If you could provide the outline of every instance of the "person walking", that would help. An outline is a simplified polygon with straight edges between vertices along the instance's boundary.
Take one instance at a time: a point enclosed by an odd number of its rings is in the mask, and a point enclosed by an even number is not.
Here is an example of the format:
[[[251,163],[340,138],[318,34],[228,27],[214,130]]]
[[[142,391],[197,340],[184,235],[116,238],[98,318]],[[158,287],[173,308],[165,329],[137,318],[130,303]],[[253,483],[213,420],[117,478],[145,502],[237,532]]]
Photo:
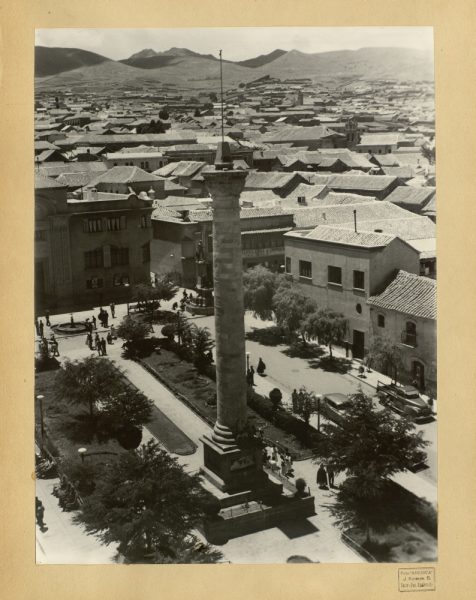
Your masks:
[[[39,334],[42,339],[44,336],[44,325],[42,320],[40,318],[39,323]]]
[[[45,318],[46,324],[49,328],[51,326],[50,319],[50,312],[51,311],[47,310],[45,312]]]
[[[95,344],[96,348],[98,348],[100,344],[100,338],[99,333],[96,332],[95,337]]]
[[[111,302],[110,307],[111,313],[111,317],[114,318],[115,318],[115,303],[113,302]]]
[[[108,332],[107,337],[106,335],[107,344],[112,345],[113,341],[113,339],[111,333],[112,332]]]
[[[95,331],[97,328],[97,320],[94,314],[92,317],[92,325]]]
[[[266,366],[264,362],[260,356],[257,367],[257,373],[261,376],[263,376],[266,368]]]
[[[36,497],[35,502],[36,522],[39,526],[42,531],[45,527],[44,518],[44,513],[45,511],[44,506],[41,500]]]
[[[298,397],[299,399],[298,393],[296,389],[294,389],[291,396],[292,404],[292,409],[294,413],[297,413],[298,411]]]
[[[105,338],[102,338],[100,342],[101,349],[103,357],[107,355],[107,347]]]
[[[108,314],[107,310],[104,310],[104,319],[103,324],[106,329],[108,326],[109,312]]]
[[[327,473],[329,486],[330,488],[334,488],[335,487],[334,483],[335,477],[335,472],[331,465],[327,465]]]
[[[327,474],[325,466],[321,463],[317,472],[316,481],[320,489],[327,489]]]

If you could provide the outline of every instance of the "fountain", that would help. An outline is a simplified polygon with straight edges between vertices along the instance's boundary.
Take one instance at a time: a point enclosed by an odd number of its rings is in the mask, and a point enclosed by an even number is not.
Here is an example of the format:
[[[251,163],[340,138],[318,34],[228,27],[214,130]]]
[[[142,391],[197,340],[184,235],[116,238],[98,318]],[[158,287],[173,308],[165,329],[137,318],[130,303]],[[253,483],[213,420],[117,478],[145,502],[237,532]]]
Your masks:
[[[71,335],[82,334],[87,333],[88,329],[86,322],[82,321],[75,321],[73,314],[71,312],[69,322],[64,322],[56,325],[52,325],[51,329],[57,334],[66,335]]]

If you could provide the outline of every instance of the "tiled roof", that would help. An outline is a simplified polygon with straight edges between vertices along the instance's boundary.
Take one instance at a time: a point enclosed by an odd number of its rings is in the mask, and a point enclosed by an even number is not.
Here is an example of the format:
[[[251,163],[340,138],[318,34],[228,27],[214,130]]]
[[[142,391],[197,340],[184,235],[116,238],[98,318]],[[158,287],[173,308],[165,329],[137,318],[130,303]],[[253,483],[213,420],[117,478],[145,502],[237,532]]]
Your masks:
[[[329,187],[335,190],[348,190],[383,191],[393,183],[395,182],[396,178],[392,176],[370,175],[336,175],[331,178],[328,184]]]
[[[81,173],[63,173],[55,180],[59,183],[68,187],[73,188],[82,187],[87,185],[97,174],[89,172],[85,172]]]
[[[180,163],[178,162],[172,162],[168,164],[167,164],[153,172],[154,175],[167,177],[172,175],[177,167]]]
[[[295,173],[269,172],[250,172],[246,178],[245,189],[255,188],[268,189],[282,188],[294,179]]]
[[[154,175],[143,170],[137,167],[125,166],[115,166],[104,173],[99,175],[91,181],[89,185],[93,186],[100,183],[124,183],[124,184],[136,182],[151,182],[158,181],[159,178]]]
[[[397,157],[391,153],[386,154],[370,154],[366,156],[369,158],[373,158],[379,165],[384,166],[390,167],[395,166],[400,166],[400,163]]]
[[[371,134],[366,134],[362,135],[359,145],[361,146],[382,145],[393,145],[398,144],[402,136],[398,133],[387,133],[383,134],[377,133],[373,133]]]
[[[290,142],[303,140],[314,141],[327,137],[332,136],[344,137],[344,136],[323,125],[318,126],[304,127],[293,126],[291,127],[282,128],[275,133],[264,136],[262,141],[267,143],[278,142]]]
[[[339,244],[369,248],[373,248],[384,247],[394,240],[396,236],[387,234],[370,232],[357,232],[343,228],[320,225],[306,235],[306,239],[329,242]]]
[[[173,172],[174,177],[191,177],[204,167],[208,163],[200,161],[180,161],[177,165],[176,169]]]
[[[95,175],[98,173],[107,171],[106,165],[98,161],[94,161],[90,162],[74,162],[58,164],[57,165],[47,164],[40,166],[39,171],[42,174],[51,177],[58,177],[61,173],[86,172],[91,172]]]
[[[65,188],[65,185],[59,183],[54,179],[48,177],[40,173],[35,172],[35,189],[39,190],[42,189],[48,189],[57,188],[55,189]]]
[[[358,227],[359,231],[371,231],[382,230],[383,233],[393,234],[407,241],[411,240],[436,238],[436,225],[427,217],[410,214],[409,218],[394,218],[375,220],[368,220],[359,223]],[[347,228],[354,228],[354,223],[349,221],[348,223],[342,223],[340,226]]]
[[[158,220],[168,222],[180,223],[183,222],[179,213],[175,211],[168,208],[161,207],[157,207],[152,211],[151,218],[154,220]]]
[[[400,270],[393,281],[381,293],[368,298],[367,303],[378,308],[393,310],[412,316],[430,319],[436,319],[437,314],[436,299],[436,281],[432,279],[405,272]]]
[[[425,206],[431,198],[435,195],[436,189],[435,187],[425,187],[417,188],[409,186],[398,186],[386,197],[386,201],[394,203],[398,205],[409,206],[417,208],[421,208]]]
[[[413,169],[409,166],[392,166],[388,167],[383,165],[382,170],[384,174],[389,176],[393,176],[406,179],[411,179],[414,175]]]

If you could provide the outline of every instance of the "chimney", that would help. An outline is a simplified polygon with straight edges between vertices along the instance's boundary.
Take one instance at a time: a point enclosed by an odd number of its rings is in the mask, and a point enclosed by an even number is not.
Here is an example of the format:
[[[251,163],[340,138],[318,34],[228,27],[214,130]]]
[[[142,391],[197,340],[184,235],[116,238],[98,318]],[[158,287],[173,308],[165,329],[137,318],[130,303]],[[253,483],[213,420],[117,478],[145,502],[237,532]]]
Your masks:
[[[155,190],[152,188],[151,187],[147,193],[150,200],[155,200]]]
[[[354,218],[354,225],[355,231],[357,234],[357,212],[354,208],[353,212]]]

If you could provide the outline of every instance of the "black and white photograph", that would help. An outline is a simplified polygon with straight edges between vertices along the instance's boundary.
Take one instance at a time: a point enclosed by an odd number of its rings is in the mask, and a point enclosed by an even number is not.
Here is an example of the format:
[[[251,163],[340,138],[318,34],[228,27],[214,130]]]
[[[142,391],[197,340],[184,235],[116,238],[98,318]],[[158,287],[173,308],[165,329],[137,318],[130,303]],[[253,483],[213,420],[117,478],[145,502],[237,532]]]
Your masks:
[[[36,28],[34,56],[34,300],[34,324],[34,404],[36,563],[41,565],[148,564],[436,563],[438,559],[436,216],[434,42],[433,27],[250,27],[134,29]]]

